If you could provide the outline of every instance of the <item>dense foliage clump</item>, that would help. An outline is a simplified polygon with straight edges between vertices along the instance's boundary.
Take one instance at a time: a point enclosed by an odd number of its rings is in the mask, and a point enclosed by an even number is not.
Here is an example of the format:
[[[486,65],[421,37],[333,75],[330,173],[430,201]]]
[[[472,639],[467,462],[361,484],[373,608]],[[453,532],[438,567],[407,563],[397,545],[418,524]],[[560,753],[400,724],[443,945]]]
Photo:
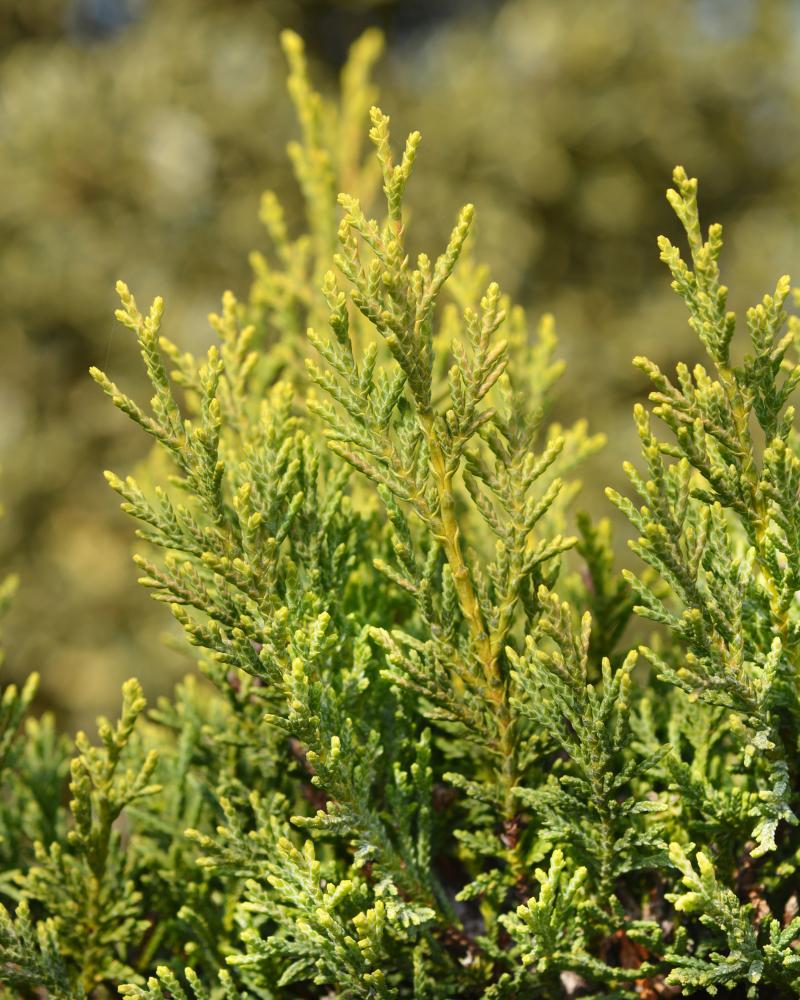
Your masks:
[[[10,677],[41,671],[38,701],[57,708],[72,729],[114,709],[121,681],[134,674],[153,695],[167,693],[187,666],[180,656],[161,649],[162,609],[144,602],[126,563],[130,537],[96,469],[130,467],[143,446],[133,423],[107,419],[104,399],[84,375],[90,362],[126,375],[130,395],[146,393],[143,372],[130,371],[125,334],[108,322],[119,274],[143,297],[161,293],[169,303],[169,336],[196,353],[206,341],[202,316],[216,309],[219,290],[247,288],[247,253],[261,238],[255,205],[267,177],[296,233],[303,206],[283,151],[292,123],[276,36],[283,25],[304,33],[321,92],[332,100],[347,45],[367,23],[386,30],[386,53],[375,69],[395,122],[419,128],[426,137],[411,196],[414,247],[440,247],[462,199],[480,206],[475,251],[511,298],[534,310],[544,303],[569,333],[560,348],[568,363],[554,411],[564,423],[599,413],[609,445],[584,465],[582,504],[598,518],[606,512],[601,486],[623,486],[622,462],[636,447],[629,409],[643,382],[627,358],[645,353],[671,371],[677,361],[699,358],[652,248],[653,236],[673,223],[660,193],[675,162],[687,163],[706,182],[702,199],[709,218],[724,218],[731,247],[724,266],[737,306],[747,305],[747,289],[765,289],[796,252],[800,195],[800,133],[795,127],[799,90],[795,0],[603,0],[268,0],[2,0],[0,14],[0,190],[13,192],[0,209],[0,462],[7,515],[0,524],[0,565],[24,568],[25,581],[7,625]],[[365,213],[379,217],[383,209],[342,172],[336,189],[360,195]],[[352,136],[365,136],[363,114]]]
[[[189,998],[227,997],[482,998],[800,995],[798,705],[800,552],[800,458],[790,398],[799,380],[787,277],[746,316],[749,352],[741,357],[719,270],[721,228],[700,229],[696,184],[678,167],[669,199],[688,236],[689,259],[664,238],[660,250],[709,362],[668,376],[645,358],[636,362],[653,380],[652,409],[635,409],[643,462],[626,467],[636,499],[610,493],[634,527],[642,573],[615,573],[607,523],[572,514],[575,467],[603,443],[585,427],[548,424],[548,403],[558,375],[553,320],[545,316],[535,331],[469,255],[473,207],[464,207],[441,254],[411,253],[403,202],[421,138],[413,132],[397,156],[383,112],[369,109],[376,159],[363,158],[357,125],[369,108],[370,35],[354,55],[340,109],[327,108],[308,83],[300,41],[284,37],[303,138],[289,150],[308,208],[308,232],[293,238],[274,195],[261,204],[274,252],[253,257],[256,276],[249,302],[226,295],[211,324],[218,338],[201,359],[183,352],[162,333],[163,301],[143,312],[122,282],[118,318],[137,338],[154,396],[145,410],[96,368],[91,374],[116,405],[154,439],[161,458],[138,480],[106,474],[139,526],[141,581],[172,613],[200,654],[200,672],[148,713],[138,683],[126,684],[118,722],[99,721],[97,741],[79,733],[74,751],[47,718],[23,721],[33,690],[7,688],[0,713],[1,968],[6,996]],[[355,194],[379,185],[386,199],[381,219],[370,219]],[[647,645],[631,649],[632,616],[656,623]],[[264,348],[266,329],[281,333],[275,349]],[[352,193],[336,196],[343,175]]]

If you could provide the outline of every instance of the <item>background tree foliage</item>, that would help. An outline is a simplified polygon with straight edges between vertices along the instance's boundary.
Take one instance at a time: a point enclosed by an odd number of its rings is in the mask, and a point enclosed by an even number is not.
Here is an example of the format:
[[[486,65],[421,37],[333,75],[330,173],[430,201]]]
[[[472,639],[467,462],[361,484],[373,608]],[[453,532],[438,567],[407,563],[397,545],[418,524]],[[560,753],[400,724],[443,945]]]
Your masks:
[[[285,143],[297,134],[283,86],[285,68],[276,43],[280,27],[294,26],[307,38],[316,79],[330,95],[349,43],[371,23],[387,31],[387,50],[375,73],[399,132],[417,126],[427,138],[409,205],[418,246],[440,246],[462,199],[481,205],[476,256],[493,260],[495,277],[524,305],[556,312],[569,368],[556,413],[564,419],[588,412],[613,443],[587,466],[588,504],[602,505],[601,486],[616,480],[616,452],[630,451],[629,405],[646,387],[627,359],[645,352],[666,370],[698,350],[659,272],[652,234],[676,231],[660,193],[675,161],[703,178],[706,215],[725,220],[732,241],[725,276],[745,304],[798,254],[798,18],[793,0],[666,0],[662,3],[508,0],[504,3],[282,2],[159,0],[1,0],[0,16],[0,329],[4,358],[0,371],[0,457],[7,515],[2,524],[2,561],[27,581],[6,621],[9,672],[42,671],[44,699],[86,717],[114,702],[121,679],[135,673],[155,689],[182,664],[160,644],[161,617],[137,593],[125,559],[129,539],[96,471],[143,457],[141,442],[107,416],[84,374],[91,363],[119,369],[129,358],[111,320],[113,282],[122,272],[143,297],[165,293],[174,337],[191,350],[222,286],[246,294],[250,281],[248,252],[269,243],[256,218],[262,188],[276,189],[296,226],[301,203],[284,158]]]

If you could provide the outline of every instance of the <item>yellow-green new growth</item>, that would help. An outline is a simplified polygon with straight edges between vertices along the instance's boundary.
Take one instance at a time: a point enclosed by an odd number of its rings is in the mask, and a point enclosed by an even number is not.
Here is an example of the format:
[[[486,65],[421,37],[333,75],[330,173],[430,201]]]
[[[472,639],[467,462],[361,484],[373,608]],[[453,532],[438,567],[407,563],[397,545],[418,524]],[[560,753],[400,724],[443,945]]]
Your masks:
[[[148,412],[95,369],[92,374],[117,407],[146,430],[171,468],[107,479],[139,526],[141,583],[172,610],[209,684],[185,683],[144,718],[141,690],[129,683],[117,726],[101,721],[99,747],[80,735],[63,808],[68,753],[47,720],[17,730],[24,700],[12,691],[0,707],[0,746],[6,761],[0,807],[0,893],[17,911],[0,910],[0,972],[12,989],[80,1000],[99,1000],[110,988],[143,1000],[229,1000],[247,997],[373,1000],[560,1000],[568,988],[614,998],[723,989],[770,997],[800,995],[796,877],[800,855],[797,766],[800,555],[800,461],[790,397],[800,377],[791,356],[797,328],[784,329],[787,280],[748,313],[749,352],[740,363],[719,269],[721,229],[701,230],[694,181],[678,168],[670,200],[688,234],[691,262],[664,240],[660,249],[711,362],[669,378],[644,358],[636,361],[654,382],[653,409],[634,409],[646,473],[625,465],[641,503],[611,494],[638,531],[632,549],[648,566],[642,574],[616,574],[608,524],[570,515],[574,465],[601,443],[580,424],[567,430],[544,420],[558,374],[552,317],[530,332],[523,314],[469,257],[473,207],[465,207],[441,253],[410,255],[405,200],[420,139],[413,132],[398,158],[366,74],[379,46],[373,34],[355,46],[337,110],[313,90],[298,37],[284,35],[302,137],[290,150],[308,212],[307,232],[293,238],[275,196],[266,194],[260,213],[274,244],[273,259],[256,258],[254,288],[246,304],[227,293],[210,323],[217,340],[201,359],[183,352],[162,333],[162,302],[143,315],[123,284],[118,317],[137,338],[154,395]],[[634,608],[661,628],[647,644],[626,632]],[[368,114],[375,157],[363,163],[360,145]]]

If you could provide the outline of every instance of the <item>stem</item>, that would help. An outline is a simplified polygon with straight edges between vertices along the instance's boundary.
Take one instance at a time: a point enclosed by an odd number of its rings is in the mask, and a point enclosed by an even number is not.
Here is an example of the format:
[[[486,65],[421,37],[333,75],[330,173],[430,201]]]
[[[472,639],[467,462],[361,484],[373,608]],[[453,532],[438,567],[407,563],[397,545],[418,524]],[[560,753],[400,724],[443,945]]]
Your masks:
[[[506,848],[506,860],[515,879],[522,889],[525,884],[525,874],[519,846],[519,814],[514,792],[519,780],[517,763],[515,726],[508,699],[507,685],[500,668],[500,643],[489,634],[462,552],[452,481],[454,472],[448,470],[446,459],[436,435],[434,416],[430,410],[419,415],[426,434],[435,481],[439,506],[437,538],[441,543],[452,574],[461,609],[468,626],[473,646],[481,665],[487,694],[495,706],[498,735],[497,744],[502,763],[497,773],[502,787],[503,834],[501,838]]]
[[[788,654],[788,614],[781,609],[780,593],[778,585],[763,554],[769,526],[769,518],[766,501],[759,488],[759,476],[755,468],[753,441],[747,423],[749,415],[737,397],[738,393],[735,375],[726,365],[717,364],[720,378],[734,421],[734,425],[742,454],[748,457],[742,472],[750,489],[752,504],[757,516],[753,528],[756,544],[756,560],[764,578],[769,597],[774,626],[781,639],[784,651]]]
[[[483,619],[483,615],[461,550],[460,531],[455,510],[455,500],[452,486],[453,472],[448,470],[446,460],[436,435],[433,414],[429,411],[420,415],[420,420],[426,434],[435,481],[439,506],[437,538],[441,543],[452,574],[462,612],[469,628],[473,646],[479,659],[490,696],[498,704],[505,700],[501,691],[502,679],[499,669],[499,657],[494,654],[491,641]]]
[[[756,530],[756,558],[760,569],[764,577],[770,600],[770,606],[774,626],[781,640],[784,653],[788,654],[788,630],[789,624],[788,615],[781,607],[780,594],[778,586],[762,553],[767,538],[769,521],[765,510],[759,509],[759,520]],[[763,508],[763,502],[758,507]]]

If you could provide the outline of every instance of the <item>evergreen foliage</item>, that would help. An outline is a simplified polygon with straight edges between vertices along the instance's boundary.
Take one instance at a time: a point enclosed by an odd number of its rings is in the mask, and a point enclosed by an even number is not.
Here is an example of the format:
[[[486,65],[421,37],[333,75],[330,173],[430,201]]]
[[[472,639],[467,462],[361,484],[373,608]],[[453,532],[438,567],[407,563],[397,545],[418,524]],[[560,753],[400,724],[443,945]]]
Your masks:
[[[570,332],[561,349],[569,362],[556,407],[562,422],[600,412],[610,446],[584,466],[584,504],[598,517],[606,506],[596,485],[624,485],[621,462],[636,446],[629,408],[643,381],[627,358],[648,353],[667,370],[696,351],[650,244],[671,222],[659,193],[674,162],[687,162],[706,183],[703,202],[711,217],[725,219],[735,246],[725,259],[726,278],[735,290],[764,289],[794,253],[799,197],[795,0],[611,0],[589,5],[583,0],[202,0],[3,0],[0,18],[0,186],[13,193],[0,211],[0,420],[0,454],[8,516],[0,524],[0,564],[23,571],[26,579],[7,626],[10,677],[19,683],[34,669],[42,674],[38,699],[57,708],[71,728],[89,728],[98,711],[113,716],[121,682],[135,674],[149,692],[167,693],[187,665],[181,656],[161,650],[162,608],[144,603],[126,564],[130,536],[96,473],[97,466],[130,469],[142,446],[133,423],[107,419],[105,399],[84,376],[90,360],[127,379],[126,388],[138,399],[146,390],[143,372],[130,371],[125,333],[109,323],[114,281],[121,273],[142,298],[162,292],[169,303],[169,335],[194,352],[205,343],[203,315],[216,309],[219,290],[247,288],[247,252],[261,240],[255,204],[266,180],[278,192],[293,236],[301,234],[302,201],[283,148],[293,128],[277,37],[278,25],[290,25],[309,39],[309,58],[327,105],[336,104],[336,82],[348,42],[368,23],[387,29],[387,54],[376,70],[395,120],[421,129],[426,153],[417,160],[411,195],[415,247],[439,247],[462,198],[480,205],[477,250],[507,293],[535,309],[544,303]],[[367,214],[382,214],[352,175],[337,178],[337,188],[358,195]],[[366,139],[362,113],[351,136]],[[271,324],[255,337],[280,336]]]
[[[652,410],[635,410],[646,472],[626,470],[643,504],[610,494],[640,535],[631,547],[647,568],[620,578],[613,568],[608,525],[572,515],[575,467],[603,443],[581,423],[565,429],[546,420],[559,366],[551,317],[530,331],[525,317],[470,258],[471,205],[463,208],[441,253],[412,252],[403,201],[421,140],[414,132],[396,155],[384,113],[369,111],[379,173],[364,163],[352,129],[371,98],[366,77],[375,39],[357,49],[344,110],[334,116],[310,86],[297,36],[284,37],[303,136],[291,155],[308,207],[308,234],[292,239],[273,195],[262,206],[275,253],[255,258],[254,294],[241,304],[229,292],[211,323],[218,338],[201,359],[182,352],[162,331],[163,301],[143,312],[122,282],[117,317],[136,337],[153,394],[146,409],[95,368],[91,374],[117,407],[148,434],[172,471],[158,483],[107,473],[149,554],[137,556],[142,584],[169,609],[200,656],[201,681],[189,679],[148,714],[137,682],[125,685],[119,722],[98,721],[98,744],[80,733],[71,752],[47,718],[20,726],[32,692],[7,689],[0,713],[2,896],[0,967],[6,996],[187,998],[282,997],[402,998],[651,997],[702,994],[800,996],[797,798],[800,521],[796,509],[800,465],[790,397],[800,377],[793,356],[798,321],[786,317],[788,278],[746,315],[751,353],[735,361],[735,323],[719,273],[721,228],[700,229],[695,182],[678,168],[669,199],[687,233],[690,259],[664,239],[660,249],[710,363],[669,378],[645,358],[637,361],[653,380]],[[381,184],[386,206],[373,220],[353,193],[336,196],[337,177]],[[632,650],[625,629],[634,613],[658,626],[648,645]],[[269,322],[283,335],[274,352],[261,348],[255,332]]]

